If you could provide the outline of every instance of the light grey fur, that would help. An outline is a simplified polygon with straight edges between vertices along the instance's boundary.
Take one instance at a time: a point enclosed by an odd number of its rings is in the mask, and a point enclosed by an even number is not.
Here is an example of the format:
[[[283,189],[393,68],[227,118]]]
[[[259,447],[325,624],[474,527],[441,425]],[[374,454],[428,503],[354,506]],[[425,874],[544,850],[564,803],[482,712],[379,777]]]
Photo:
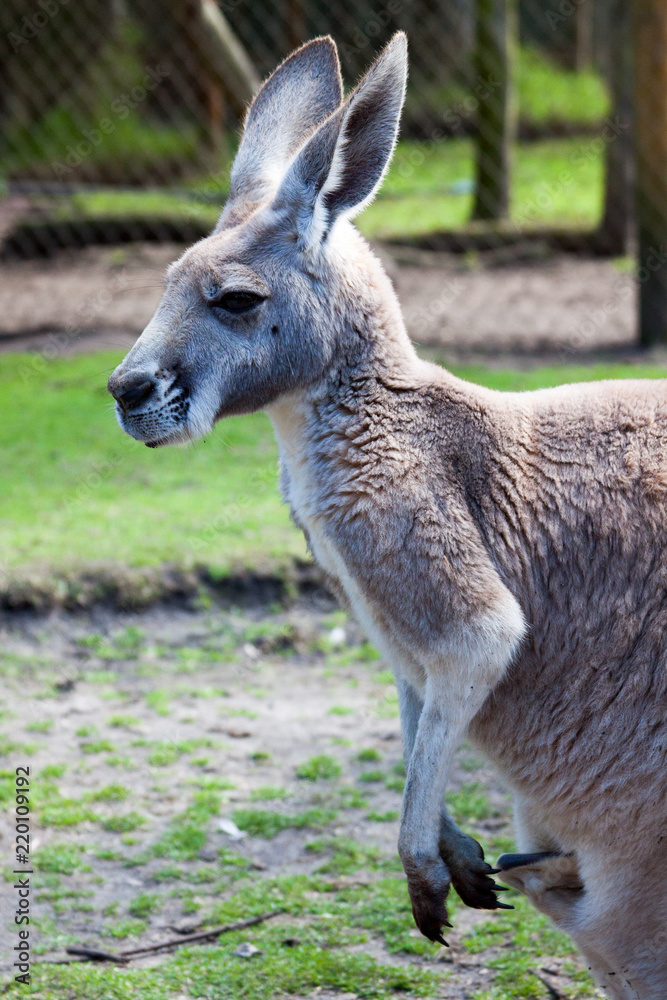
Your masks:
[[[338,104],[339,76],[331,42],[320,40],[294,54],[264,86],[253,106],[233,176],[233,196],[214,234],[188,250],[168,273],[165,295],[151,323],[109,381],[124,430],[151,446],[196,438],[227,414],[267,408],[279,442],[284,495],[319,564],[394,668],[399,691],[407,773],[399,846],[418,927],[431,939],[440,939],[450,882],[470,906],[501,906],[480,848],[443,812],[443,797],[453,753],[465,734],[485,751],[514,791],[520,850],[552,853],[504,875],[576,940],[601,984],[618,1000],[662,1000],[667,994],[667,836],[667,719],[667,392],[662,382],[608,382],[518,394],[493,392],[467,383],[417,358],[406,333],[393,289],[381,266],[348,220],[375,192],[392,153],[406,79],[405,36],[397,35],[345,103]],[[245,311],[235,311],[240,292],[257,295]],[[295,93],[303,103],[294,115]]]

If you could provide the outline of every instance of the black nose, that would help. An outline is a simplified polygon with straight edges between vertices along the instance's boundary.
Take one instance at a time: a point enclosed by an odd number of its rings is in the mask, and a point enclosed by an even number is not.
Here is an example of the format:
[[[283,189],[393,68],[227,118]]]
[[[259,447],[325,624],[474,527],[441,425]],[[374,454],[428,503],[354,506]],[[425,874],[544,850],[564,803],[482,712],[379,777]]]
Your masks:
[[[113,376],[109,379],[108,389],[114,397],[123,411],[127,412],[132,409],[136,408],[146,401],[154,392],[156,385],[154,381],[143,374],[130,375],[120,378]]]

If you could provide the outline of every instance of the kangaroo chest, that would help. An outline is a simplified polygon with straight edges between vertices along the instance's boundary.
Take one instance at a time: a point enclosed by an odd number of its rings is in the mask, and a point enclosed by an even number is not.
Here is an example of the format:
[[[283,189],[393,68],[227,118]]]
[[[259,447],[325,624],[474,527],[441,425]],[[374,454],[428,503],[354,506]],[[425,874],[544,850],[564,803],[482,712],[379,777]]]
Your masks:
[[[355,618],[371,640],[388,660],[395,671],[407,676],[417,689],[421,689],[425,681],[425,672],[395,635],[391,621],[381,608],[365,594],[327,522],[320,500],[322,484],[318,481],[316,469],[308,459],[306,449],[298,433],[299,423],[292,412],[287,426],[270,413],[281,452],[281,485],[284,498],[289,505],[293,519],[304,532],[314,559],[324,572],[333,579],[345,596]]]

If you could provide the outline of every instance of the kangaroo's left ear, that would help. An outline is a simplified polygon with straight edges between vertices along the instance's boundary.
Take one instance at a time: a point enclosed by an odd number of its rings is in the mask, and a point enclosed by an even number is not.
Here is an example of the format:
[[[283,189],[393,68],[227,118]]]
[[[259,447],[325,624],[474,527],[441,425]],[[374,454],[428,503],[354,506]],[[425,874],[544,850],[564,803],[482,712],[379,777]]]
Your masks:
[[[353,217],[371,201],[379,187],[390,162],[396,142],[407,77],[407,37],[400,31],[392,39],[342,106],[320,125],[305,143],[288,169],[278,192],[274,205],[277,210],[289,208],[295,219],[302,245],[315,246],[325,241],[337,219],[342,216]]]

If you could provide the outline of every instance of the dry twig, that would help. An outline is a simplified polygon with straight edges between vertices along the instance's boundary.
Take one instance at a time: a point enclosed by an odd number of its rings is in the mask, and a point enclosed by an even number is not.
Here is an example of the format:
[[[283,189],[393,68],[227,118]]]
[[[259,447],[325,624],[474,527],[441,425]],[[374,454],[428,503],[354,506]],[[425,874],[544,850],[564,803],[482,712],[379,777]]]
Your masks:
[[[73,957],[72,961],[109,961],[119,964],[126,964],[134,958],[169,950],[188,944],[214,940],[223,934],[243,929],[263,922],[281,914],[284,910],[274,910],[262,914],[229,924],[216,927],[200,932],[168,939],[164,941],[138,948],[126,950],[115,954],[94,949],[76,946],[66,948],[67,953]],[[58,960],[52,964],[67,964],[67,960]]]

